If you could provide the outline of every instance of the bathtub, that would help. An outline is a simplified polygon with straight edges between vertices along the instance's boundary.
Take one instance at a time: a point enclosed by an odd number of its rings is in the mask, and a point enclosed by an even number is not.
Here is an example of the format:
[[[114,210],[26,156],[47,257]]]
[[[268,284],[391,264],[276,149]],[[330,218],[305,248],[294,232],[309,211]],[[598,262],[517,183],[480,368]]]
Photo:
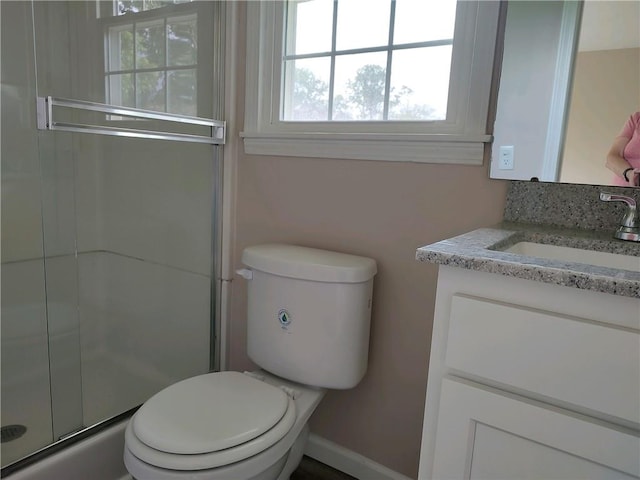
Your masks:
[[[14,480],[132,480],[126,470],[123,462],[124,432],[128,417],[107,428],[85,439],[67,446],[63,445],[60,450],[24,468],[9,474],[6,478]]]

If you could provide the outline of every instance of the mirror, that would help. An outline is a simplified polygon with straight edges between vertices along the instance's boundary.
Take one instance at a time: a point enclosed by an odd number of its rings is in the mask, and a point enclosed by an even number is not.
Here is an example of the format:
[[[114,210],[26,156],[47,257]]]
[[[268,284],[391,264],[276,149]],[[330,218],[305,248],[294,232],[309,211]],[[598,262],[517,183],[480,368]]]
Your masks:
[[[605,157],[612,143],[632,113],[640,109],[640,1],[569,1],[508,1],[504,31],[504,48],[500,73],[492,150],[490,177],[498,179],[529,180],[534,176],[541,181],[609,185],[614,174],[605,167]]]

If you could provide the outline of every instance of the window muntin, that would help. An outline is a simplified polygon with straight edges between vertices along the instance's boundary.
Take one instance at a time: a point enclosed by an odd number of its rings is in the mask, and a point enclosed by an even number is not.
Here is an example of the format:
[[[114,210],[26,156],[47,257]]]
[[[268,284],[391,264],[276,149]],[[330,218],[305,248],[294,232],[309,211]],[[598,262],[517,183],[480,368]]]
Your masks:
[[[315,0],[304,2],[289,0],[286,6],[285,46],[283,57],[283,74],[280,121],[432,121],[446,118],[456,6],[456,0],[425,1],[421,0]],[[363,11],[368,12],[363,22]]]
[[[104,77],[106,102],[111,104],[194,116],[198,114],[197,91],[198,47],[197,14],[194,7],[184,0],[163,1],[155,0],[124,1],[116,0],[113,4],[113,16],[104,19],[105,59]]]

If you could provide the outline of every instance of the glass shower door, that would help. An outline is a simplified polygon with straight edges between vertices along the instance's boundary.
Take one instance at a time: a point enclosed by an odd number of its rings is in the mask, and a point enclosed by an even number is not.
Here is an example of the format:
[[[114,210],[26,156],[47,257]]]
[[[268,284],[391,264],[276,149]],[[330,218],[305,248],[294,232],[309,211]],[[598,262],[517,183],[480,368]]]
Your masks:
[[[1,145],[1,222],[1,353],[2,465],[15,461],[29,451],[34,451],[47,445],[53,441],[49,374],[44,252],[42,218],[42,197],[35,113],[30,100],[35,98],[35,76],[30,4],[18,2],[2,2],[1,41],[3,48],[1,59],[2,140]],[[15,55],[5,55],[5,45],[15,45]]]
[[[93,197],[94,207],[84,206],[85,212],[79,212],[80,218],[98,219],[99,238],[79,229],[78,241],[79,297],[83,406],[84,425],[88,425],[136,406],[160,389],[183,378],[208,371],[210,362],[212,265],[211,232],[214,172],[210,146],[112,137],[98,137],[90,139],[99,143],[103,156],[96,165],[101,171],[97,188],[100,197]],[[86,178],[96,177],[86,164]]]
[[[167,129],[160,120],[83,108],[99,104],[210,118],[220,111],[216,102],[223,72],[213,72],[213,63],[221,64],[221,3],[172,1],[123,2],[118,1],[2,2],[2,155],[2,425],[38,420],[20,437],[2,443],[2,467],[41,448],[130,410],[170,383],[209,371],[214,363],[214,340],[216,199],[219,194],[218,147],[210,144],[113,135],[114,131],[157,131],[165,138]],[[90,132],[36,129],[36,101],[43,98],[68,99],[80,108],[56,105],[46,123],[96,125]],[[191,126],[177,121],[177,136],[194,133]],[[33,377],[33,383],[21,389],[9,381]],[[15,349],[11,343],[15,326],[31,330],[19,333]],[[24,264],[30,275],[13,271]],[[26,409],[37,400],[35,416]],[[11,322],[14,304],[21,307]],[[23,35],[25,41],[16,41],[12,35]],[[9,410],[14,403],[19,415]]]

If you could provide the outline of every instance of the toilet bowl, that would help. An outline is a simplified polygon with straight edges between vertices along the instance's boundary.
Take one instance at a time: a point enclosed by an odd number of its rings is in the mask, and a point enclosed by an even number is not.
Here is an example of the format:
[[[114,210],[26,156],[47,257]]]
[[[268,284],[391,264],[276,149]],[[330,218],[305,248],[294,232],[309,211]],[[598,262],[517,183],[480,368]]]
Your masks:
[[[308,434],[307,421],[324,395],[325,389],[349,389],[357,385],[365,374],[367,366],[373,280],[376,270],[376,262],[369,258],[292,245],[270,244],[245,248],[241,259],[248,268],[238,272],[247,282],[247,355],[261,370],[255,373],[219,372],[189,378],[168,387],[150,398],[134,415],[127,426],[125,436],[124,462],[129,473],[138,480],[287,480],[300,461]]]
[[[232,372],[219,372],[194,377],[175,384],[152,397],[133,417],[126,428],[124,461],[128,471],[136,480],[209,480],[250,479],[271,480],[288,477],[300,461],[308,432],[307,421],[324,395],[325,390],[301,385],[263,372],[248,373]]]

